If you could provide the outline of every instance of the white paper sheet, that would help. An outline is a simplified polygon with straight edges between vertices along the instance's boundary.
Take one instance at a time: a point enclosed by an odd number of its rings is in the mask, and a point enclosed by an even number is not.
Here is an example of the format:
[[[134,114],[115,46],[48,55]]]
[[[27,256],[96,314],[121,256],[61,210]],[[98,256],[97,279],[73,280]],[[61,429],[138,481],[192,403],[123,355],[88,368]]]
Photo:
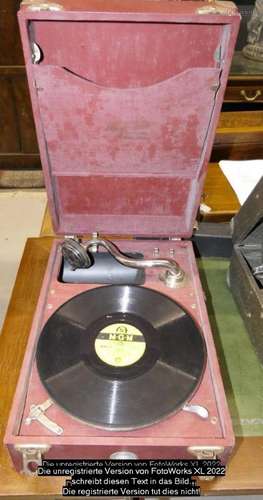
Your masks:
[[[232,161],[225,160],[219,162],[221,169],[231,185],[237,196],[241,205],[243,204],[263,175],[263,160]]]

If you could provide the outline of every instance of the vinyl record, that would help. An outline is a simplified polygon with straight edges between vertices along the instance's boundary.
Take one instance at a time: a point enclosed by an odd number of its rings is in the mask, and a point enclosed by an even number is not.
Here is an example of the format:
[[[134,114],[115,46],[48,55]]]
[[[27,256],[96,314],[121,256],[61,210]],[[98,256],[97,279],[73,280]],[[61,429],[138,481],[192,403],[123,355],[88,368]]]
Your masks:
[[[42,331],[38,342],[36,359],[40,378],[51,398],[62,408],[73,416],[92,425],[113,430],[127,430],[146,426],[156,422],[178,410],[190,399],[201,381],[206,361],[206,349],[203,337],[193,318],[178,304],[163,294],[143,287],[123,285],[113,285],[96,288],[78,295],[64,304],[49,318]]]

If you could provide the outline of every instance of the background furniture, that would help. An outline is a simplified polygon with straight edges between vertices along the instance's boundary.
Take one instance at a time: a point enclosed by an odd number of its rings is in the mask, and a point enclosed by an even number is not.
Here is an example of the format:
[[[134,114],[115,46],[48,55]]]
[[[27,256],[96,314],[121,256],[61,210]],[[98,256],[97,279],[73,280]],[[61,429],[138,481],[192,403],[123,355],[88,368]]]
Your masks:
[[[242,51],[236,51],[233,60],[227,87],[224,99],[224,103],[228,103],[244,105],[250,105],[245,109],[262,109],[263,99],[263,63],[251,60],[243,56]],[[238,109],[242,109],[241,105]]]
[[[0,127],[1,131],[0,138],[0,169],[14,169],[18,170],[23,169],[28,170],[41,168],[35,131],[32,115],[27,83],[25,73],[24,62],[16,16],[20,1],[18,0],[1,0],[0,11],[0,30],[1,34],[0,47]]]
[[[220,119],[218,125],[210,162],[217,162],[223,159],[232,160],[241,160],[258,159],[263,158],[263,110],[258,110],[256,111],[243,111],[221,112]]]

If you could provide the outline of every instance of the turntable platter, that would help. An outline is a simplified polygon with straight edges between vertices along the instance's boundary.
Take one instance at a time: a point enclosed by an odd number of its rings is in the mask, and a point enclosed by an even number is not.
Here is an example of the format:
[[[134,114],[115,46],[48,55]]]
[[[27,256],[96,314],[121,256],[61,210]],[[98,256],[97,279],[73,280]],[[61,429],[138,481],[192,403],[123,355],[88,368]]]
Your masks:
[[[95,426],[116,430],[127,430],[146,426],[152,424],[177,411],[190,399],[201,381],[206,361],[206,350],[204,338],[192,317],[177,303],[163,294],[143,287],[119,285],[113,285],[96,288],[77,295],[64,304],[49,318],[42,331],[38,342],[36,360],[40,378],[51,398],[70,415]]]

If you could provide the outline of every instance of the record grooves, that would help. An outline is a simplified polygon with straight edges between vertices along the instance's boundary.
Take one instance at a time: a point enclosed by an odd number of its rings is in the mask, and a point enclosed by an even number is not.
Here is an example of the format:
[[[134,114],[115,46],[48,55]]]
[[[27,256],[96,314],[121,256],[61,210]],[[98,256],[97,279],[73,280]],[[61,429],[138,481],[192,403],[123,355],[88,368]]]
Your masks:
[[[206,350],[204,338],[192,317],[174,301],[163,294],[145,287],[122,285],[104,286],[81,293],[66,302],[49,318],[42,331],[38,342],[36,360],[40,378],[51,398],[69,414],[94,426],[116,430],[125,430],[148,426],[179,410],[185,402],[190,400],[200,383],[206,363]]]

